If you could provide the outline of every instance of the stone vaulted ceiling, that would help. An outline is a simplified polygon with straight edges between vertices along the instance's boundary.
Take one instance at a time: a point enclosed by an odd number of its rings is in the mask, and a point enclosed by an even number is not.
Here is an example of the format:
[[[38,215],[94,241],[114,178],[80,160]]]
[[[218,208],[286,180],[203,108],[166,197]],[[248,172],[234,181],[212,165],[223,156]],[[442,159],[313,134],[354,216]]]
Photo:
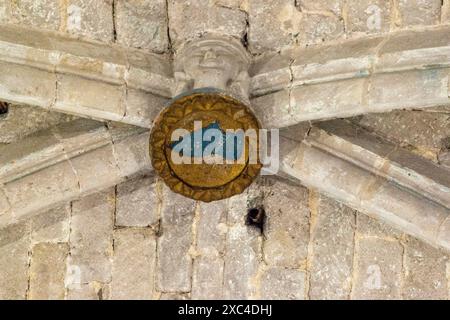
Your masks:
[[[449,298],[450,197],[450,0],[355,1],[351,0],[281,0],[271,1],[249,0],[170,1],[160,0],[60,0],[18,1],[0,0],[0,101],[8,102],[8,109],[0,117],[0,298],[106,299],[125,298],[177,299],[222,298],[358,299],[363,298]],[[253,59],[249,69],[249,94],[252,107],[265,128],[280,128],[281,167],[278,176],[261,177],[242,195],[211,203],[196,202],[171,192],[153,172],[148,154],[148,135],[154,118],[170,98],[179,80],[174,73],[174,62],[185,43],[211,34],[239,39]],[[263,231],[244,224],[247,209],[263,205],[267,214]]]

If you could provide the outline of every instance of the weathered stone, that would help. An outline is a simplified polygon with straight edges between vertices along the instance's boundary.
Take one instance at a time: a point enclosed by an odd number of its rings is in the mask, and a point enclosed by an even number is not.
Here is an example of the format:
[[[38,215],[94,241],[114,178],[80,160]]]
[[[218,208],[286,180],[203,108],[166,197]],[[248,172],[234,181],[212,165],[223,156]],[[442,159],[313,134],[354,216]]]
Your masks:
[[[354,243],[354,226],[356,217],[353,210],[324,196],[319,195],[313,191],[310,191],[311,223],[311,251],[308,263],[309,264],[310,278],[309,299],[346,299],[350,296]]]
[[[375,238],[363,238],[357,240],[355,251],[356,258],[352,291],[351,295],[352,299],[399,299],[401,296],[402,260],[403,249],[398,241],[391,241]]]
[[[97,282],[85,284],[77,284],[70,287],[67,291],[66,300],[104,300],[107,296],[107,287]]]
[[[398,3],[402,26],[427,25],[438,24],[440,20],[440,12],[442,1],[440,0],[400,0]]]
[[[25,299],[27,294],[28,282],[28,253],[30,245],[29,236],[29,227],[27,223],[21,223],[19,224],[10,226],[1,230],[0,235],[0,299]]]
[[[154,177],[140,177],[120,184],[117,188],[116,211],[116,217],[115,226],[131,226],[142,227],[155,225],[159,221],[158,212],[160,205],[160,201],[157,194],[157,185]]]
[[[246,15],[241,11],[224,7],[217,6],[208,0],[201,0],[193,2],[183,2],[173,0],[168,1],[169,23],[169,30],[172,42],[177,47],[185,41],[202,35],[209,32],[220,33],[239,38],[243,37],[246,29]]]
[[[300,34],[298,35],[299,41],[298,39],[299,44],[304,45],[308,45],[333,40],[338,38],[344,34],[344,26],[342,20],[333,15],[306,14],[308,15],[304,15],[301,21]]]
[[[49,128],[61,123],[74,120],[74,117],[33,107],[22,105],[10,105],[8,113],[4,121],[0,121],[0,143],[10,143],[15,142],[35,132]]]
[[[125,104],[123,104],[125,92],[124,88],[120,86],[74,76],[64,75],[58,75],[58,93],[54,109],[69,112],[74,112],[78,113],[83,109],[93,117],[102,117],[103,114],[107,114],[107,117],[112,120],[121,120],[125,113]]]
[[[364,127],[394,142],[407,147],[413,152],[435,161],[437,152],[441,149],[441,141],[450,135],[450,116],[438,113],[430,113],[419,111],[394,111],[389,113],[365,115],[352,120]]]
[[[403,284],[403,299],[447,299],[447,288],[446,265],[449,262],[448,255],[441,250],[436,249],[414,238],[409,238],[405,245],[405,278]]]
[[[366,237],[392,238],[399,238],[402,236],[402,232],[395,228],[376,218],[372,218],[367,215],[361,213],[357,213],[357,222],[356,222],[358,233]]]
[[[308,207],[308,191],[303,187],[287,182],[276,180],[272,180],[267,194],[264,201],[264,205],[267,217],[264,233],[265,237],[264,246],[264,260],[270,265],[293,268],[297,268],[304,264],[307,254],[307,250],[309,238],[309,221],[310,211]]]
[[[224,268],[225,263],[222,257],[200,256],[194,260],[192,282],[192,299],[222,299]]]
[[[264,272],[261,279],[261,299],[278,300],[301,300],[305,299],[305,291],[306,273],[303,271],[294,269],[276,268],[272,268]]]
[[[145,49],[160,52],[165,52],[168,48],[168,36],[166,10],[166,0],[149,0],[145,1],[127,0],[118,0],[115,5],[115,15],[117,38],[117,42],[125,46]]]
[[[152,122],[156,117],[162,109],[165,104],[167,103],[167,99],[150,93],[147,93],[141,90],[129,89],[128,88],[126,96],[126,112],[123,118],[125,122],[141,126],[147,128],[151,127]]]
[[[35,173],[10,182],[5,185],[5,191],[11,205],[13,211],[18,218],[22,218],[31,213],[36,211],[48,209],[53,204],[63,201],[69,197],[74,197],[79,194],[78,179],[75,174],[72,167],[68,161],[64,161],[52,166],[46,168]]]
[[[98,1],[88,0],[69,0],[67,8],[67,23],[66,28],[68,32],[77,35],[79,35],[106,42],[113,42],[113,6],[113,0],[102,0]]]
[[[294,1],[279,0],[268,2],[259,0],[249,2],[249,47],[252,53],[256,54],[268,50],[277,50],[294,42],[296,37],[301,33],[300,22],[303,16],[296,7]]]
[[[308,12],[308,11],[328,13],[331,12],[338,16],[341,15],[342,10],[344,2],[343,0],[323,0],[319,1],[315,0],[297,0],[296,3],[300,8],[302,12]]]
[[[3,2],[9,2],[11,19],[10,22],[21,24],[29,25],[34,27],[48,29],[57,31],[60,27],[61,17],[60,12],[61,14],[60,2],[51,0],[29,0],[13,1],[7,0]]]
[[[166,292],[189,292],[191,289],[191,283],[192,261],[189,251],[193,241],[192,228],[195,206],[195,201],[171,192],[165,185],[163,191],[163,202],[161,212],[161,232],[162,234],[158,240],[158,247],[157,282],[159,291]]]
[[[441,14],[441,22],[444,23],[450,21],[450,1],[448,0],[444,0],[442,1]]]
[[[121,180],[121,175],[114,156],[112,145],[107,145],[105,146],[71,159],[70,161],[79,179],[79,185],[82,192],[91,191],[96,191],[113,185]]]
[[[50,107],[55,99],[56,76],[49,72],[26,66],[0,62],[0,68],[2,71],[0,74],[0,82],[2,85],[0,88],[0,97],[4,100],[13,101],[16,103],[22,103],[44,107]]]
[[[196,221],[196,252],[199,256],[195,258],[193,267],[192,288],[192,299],[219,299],[222,297],[223,277],[224,261],[223,256],[225,253],[225,241],[227,230],[226,220],[227,210],[227,200],[222,200],[209,203],[200,203],[200,207],[198,221]]]
[[[66,261],[69,251],[68,245],[64,243],[54,244],[44,243],[33,246],[30,268],[30,280],[29,299],[45,300],[64,299],[65,291],[64,281],[66,273]]]
[[[227,220],[229,225],[226,243],[226,252],[224,258],[225,262],[224,271],[224,278],[223,299],[248,299],[256,294],[253,282],[257,275],[261,259],[262,249],[261,251],[262,241],[259,229],[245,225],[245,216],[249,207],[255,199],[252,197],[251,190],[247,189],[247,192],[233,197],[229,199],[229,205],[230,207]]]
[[[112,272],[111,295],[111,299],[152,299],[154,291],[154,278],[156,251],[156,242],[153,233],[150,229],[132,229],[126,228],[124,229],[119,229],[114,232],[114,251]]]
[[[90,195],[73,202],[72,209],[70,243],[70,248],[69,267],[79,270],[79,279],[75,275],[67,285],[69,288],[73,286],[75,287],[79,284],[85,284],[89,282],[96,281],[102,283],[108,283],[111,279],[111,273],[112,239],[114,204],[114,190],[111,189],[104,192]]]
[[[70,209],[71,211],[70,205],[63,205],[65,206],[58,207],[45,212],[31,218],[31,231],[32,229],[31,238],[33,243],[46,242],[52,242],[56,243],[61,242],[67,242],[69,237]]]
[[[120,171],[121,177],[129,177],[138,174],[148,174],[152,169],[151,161],[149,156],[148,149],[149,140],[147,131],[144,133],[126,138],[122,140],[114,142],[113,145],[114,154],[118,167]]]
[[[391,6],[392,2],[381,0],[366,1],[354,0],[350,0],[348,3],[348,15],[347,20],[348,25],[347,28],[349,32],[355,32],[376,33],[389,31],[391,22],[390,18],[392,10]]]
[[[448,70],[444,69],[428,69],[430,70],[401,72],[393,74],[377,74],[372,77],[370,85],[368,101],[369,107],[371,110],[388,111],[398,108],[399,101],[402,107],[407,108],[418,108],[439,103],[444,104],[448,101],[448,89],[446,80],[448,77]],[[420,87],[424,89],[420,90],[415,89]],[[418,103],[420,100],[420,106]]]

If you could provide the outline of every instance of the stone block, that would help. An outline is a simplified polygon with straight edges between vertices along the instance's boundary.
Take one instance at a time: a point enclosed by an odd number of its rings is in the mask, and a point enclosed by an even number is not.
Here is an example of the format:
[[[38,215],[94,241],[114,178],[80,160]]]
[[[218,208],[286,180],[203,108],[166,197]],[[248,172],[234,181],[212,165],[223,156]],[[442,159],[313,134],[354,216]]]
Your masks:
[[[398,4],[402,25],[403,26],[428,25],[439,24],[440,19],[442,0],[400,0]]]
[[[126,228],[124,229],[119,229],[114,232],[114,251],[112,272],[111,295],[111,299],[152,299],[154,291],[154,277],[156,253],[156,242],[153,233],[150,229],[136,229]]]
[[[148,0],[144,1],[128,0],[118,0],[115,5],[115,18],[117,37],[117,42],[127,47],[134,47],[159,52],[164,52],[168,50],[168,33],[166,0]]]
[[[246,29],[246,17],[245,13],[236,9],[232,9],[218,6],[208,0],[201,0],[193,2],[185,2],[173,0],[168,2],[169,25],[170,37],[176,48],[185,41],[202,35],[209,32],[219,33],[239,38],[243,37]]]
[[[353,278],[353,284],[351,296],[352,299],[401,299],[402,261],[403,249],[398,241],[391,241],[375,238],[357,239],[355,256],[355,266]]]
[[[9,2],[11,19],[10,22],[26,25],[38,28],[53,30],[58,31],[60,27],[61,13],[60,2],[52,0],[33,0],[11,1],[8,0],[4,2]]]
[[[302,12],[306,12],[310,11],[317,12],[327,13],[331,12],[338,16],[341,15],[342,9],[343,9],[343,5],[345,1],[341,0],[323,0],[319,1],[315,0],[297,0],[296,2],[297,6],[301,9]]]
[[[334,15],[307,14],[303,16],[300,25],[300,32],[298,36],[298,43],[302,45],[307,45],[319,43],[337,39],[344,35],[344,26],[342,20],[338,17]]]
[[[67,6],[67,17],[66,28],[67,32],[77,35],[105,42],[112,42],[114,39],[113,32],[114,28],[113,17],[113,0],[69,0]]]
[[[151,93],[147,93],[141,90],[128,89],[126,99],[126,112],[123,121],[133,124],[141,126],[146,128],[150,128],[153,122],[153,121],[166,104],[168,100],[165,98],[155,95]]]
[[[63,300],[65,295],[65,290],[66,260],[70,249],[66,243],[42,243],[33,246],[30,268],[30,285],[28,298],[32,300]]]
[[[66,300],[104,300],[107,296],[107,286],[101,284],[96,282],[92,282],[94,283],[81,284],[68,288],[66,296]]]
[[[313,192],[310,198],[310,205],[313,212],[311,219],[312,228],[311,239],[311,251],[309,264],[310,280],[309,299],[347,299],[350,294],[353,263],[355,212],[348,207],[324,196],[317,194]]]
[[[201,256],[195,259],[193,267],[192,286],[192,299],[204,299],[209,300],[220,299],[222,298],[224,265],[226,262],[220,257]]]
[[[74,275],[66,286],[70,287],[77,287],[78,284],[83,284],[95,281],[102,283],[108,283],[111,279],[111,260],[113,248],[112,240],[114,206],[115,202],[114,189],[110,189],[104,192],[90,195],[73,202],[72,207],[71,229],[70,240],[70,254],[68,266],[74,270]]]
[[[148,132],[143,132],[145,133],[138,134],[113,143],[113,147],[115,160],[120,171],[120,177],[129,177],[139,173],[146,174],[152,171],[152,167],[150,157],[148,152],[149,148],[149,136]]]
[[[372,77],[369,92],[368,104],[371,110],[384,111],[388,111],[398,108],[399,101],[404,108],[420,107],[424,107],[428,105],[446,104],[448,101],[448,90],[446,80],[448,76],[448,70],[444,69],[431,69],[427,70],[392,73],[377,74]],[[423,88],[418,91],[417,88]]]
[[[73,169],[68,161],[64,161],[52,166],[46,168],[32,174],[10,182],[5,185],[5,191],[11,205],[12,210],[17,218],[23,217],[30,213],[40,210],[45,210],[56,203],[64,201],[68,198],[73,197],[79,194],[78,178],[76,176]]]
[[[163,202],[161,212],[161,235],[158,240],[157,286],[159,291],[166,292],[189,292],[191,288],[192,258],[189,251],[193,241],[192,226],[195,208],[195,201],[184,197],[178,194],[171,192],[165,185],[163,188]]]
[[[260,287],[261,295],[261,299],[268,300],[305,300],[306,284],[306,272],[296,269],[272,268],[266,271],[265,271],[261,278],[261,289]]]
[[[409,237],[405,245],[405,278],[403,284],[403,298],[416,300],[421,299],[434,299],[447,299],[447,287],[446,266],[449,260],[448,254],[441,250],[436,249],[416,239]]]
[[[31,218],[31,231],[32,229],[31,238],[33,243],[48,242],[56,243],[67,242],[69,237],[70,209],[70,205],[65,205],[58,207],[37,215]]]
[[[196,226],[196,253],[198,256],[194,259],[192,283],[192,299],[219,299],[222,297],[224,261],[223,256],[225,253],[225,242],[227,230],[226,220],[227,216],[227,199],[223,200],[208,203],[200,203],[199,215]]]
[[[357,225],[358,233],[365,237],[393,238],[400,238],[403,233],[380,220],[361,213],[357,213]]]
[[[30,247],[29,234],[29,225],[26,223],[19,223],[21,224],[11,225],[1,230],[0,235],[0,299],[9,299],[13,300],[22,299],[26,299],[28,284],[28,252]]]
[[[105,116],[109,119],[118,121],[122,119],[125,113],[125,106],[124,102],[125,90],[123,86],[106,83],[70,75],[58,75],[58,92],[56,101],[53,109],[74,113],[81,113],[86,116],[97,117],[101,118]]]
[[[115,226],[129,226],[142,227],[154,225],[158,223],[158,212],[160,205],[160,200],[157,194],[157,185],[154,177],[139,177],[123,183],[117,186],[116,211],[116,217]]]
[[[103,188],[112,186],[119,182],[122,178],[113,153],[113,146],[110,144],[71,159],[70,161],[78,177],[81,192],[96,191],[102,190]]]
[[[295,39],[301,32],[301,26],[302,14],[295,6],[294,1],[279,0],[268,2],[261,0],[249,1],[249,25],[250,25],[248,38],[250,51],[254,54],[261,53],[268,50],[276,50],[293,43]]]
[[[264,205],[267,217],[264,233],[265,237],[264,246],[264,259],[270,265],[293,268],[297,268],[304,263],[307,256],[307,250],[309,239],[309,230],[310,224],[309,220],[310,212],[308,205],[308,191],[303,187],[291,183],[278,180],[272,180],[264,201]]]
[[[348,18],[347,16],[348,24],[348,32],[355,33],[355,32],[374,33],[386,32],[390,30],[392,8],[391,5],[392,2],[383,0],[366,0],[362,1],[358,0],[350,0],[348,3]]]
[[[259,229],[245,225],[245,217],[249,208],[253,207],[259,201],[259,196],[257,188],[257,183],[253,183],[245,193],[234,196],[229,199],[229,208],[227,222],[229,226],[226,241],[226,252],[224,258],[225,262],[224,269],[224,278],[223,299],[248,299],[256,295],[256,289],[253,283],[257,276],[262,256],[262,238]]]
[[[55,98],[56,76],[49,72],[26,66],[2,62],[0,62],[0,68],[2,71],[0,74],[0,99],[14,101],[17,103],[23,103],[47,108],[51,106]]]

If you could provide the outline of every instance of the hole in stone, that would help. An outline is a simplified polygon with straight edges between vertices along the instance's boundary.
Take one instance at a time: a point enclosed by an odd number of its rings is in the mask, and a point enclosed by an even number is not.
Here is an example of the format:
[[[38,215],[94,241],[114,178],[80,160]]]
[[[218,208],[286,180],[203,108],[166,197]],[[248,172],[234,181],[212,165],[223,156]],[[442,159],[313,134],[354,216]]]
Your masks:
[[[265,211],[263,207],[256,207],[254,208],[249,209],[246,218],[246,225],[254,227],[259,229],[262,234],[264,230],[265,216]]]
[[[6,117],[6,114],[7,116],[9,110],[9,106],[8,103],[4,102],[1,102],[0,100],[0,118]]]

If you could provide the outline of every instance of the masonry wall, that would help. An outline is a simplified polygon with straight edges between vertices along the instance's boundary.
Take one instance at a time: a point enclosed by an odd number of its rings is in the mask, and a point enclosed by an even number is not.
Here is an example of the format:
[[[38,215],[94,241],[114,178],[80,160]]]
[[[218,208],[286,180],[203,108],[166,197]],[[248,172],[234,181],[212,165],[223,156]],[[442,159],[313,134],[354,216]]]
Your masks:
[[[159,181],[153,177],[137,177],[130,181],[98,194],[91,195],[35,217],[27,221],[0,231],[0,299],[254,299],[258,298],[273,299],[449,299],[450,273],[448,255],[313,191],[275,178],[262,178],[244,194],[209,204],[195,202],[172,193]],[[267,215],[264,232],[245,224],[246,210],[256,205],[264,205]]]
[[[154,177],[136,177],[132,181],[84,198],[0,231],[0,299],[107,299],[130,298],[148,299],[253,298],[323,299],[332,298],[346,299],[379,298],[395,299],[450,298],[450,268],[448,255],[302,186],[274,178],[261,179],[244,194],[212,204],[197,203],[171,193]],[[298,1],[223,0],[177,1],[154,0],[150,1],[26,0],[18,1],[0,0],[0,22],[26,25],[159,53],[173,51],[186,39],[209,31],[227,33],[242,39],[254,56],[291,45],[305,46],[311,44],[450,22],[450,1],[442,0]],[[406,144],[422,155],[436,161],[441,139],[449,135],[443,114],[423,114],[412,110],[405,116],[395,113],[362,117],[354,120],[360,124],[382,133],[400,144]],[[22,107],[11,108],[16,123],[0,121],[1,143],[10,143],[37,130],[72,118]],[[247,210],[257,205],[265,205],[267,218],[263,232],[244,224]],[[408,127],[411,118],[415,119],[414,133]]]

